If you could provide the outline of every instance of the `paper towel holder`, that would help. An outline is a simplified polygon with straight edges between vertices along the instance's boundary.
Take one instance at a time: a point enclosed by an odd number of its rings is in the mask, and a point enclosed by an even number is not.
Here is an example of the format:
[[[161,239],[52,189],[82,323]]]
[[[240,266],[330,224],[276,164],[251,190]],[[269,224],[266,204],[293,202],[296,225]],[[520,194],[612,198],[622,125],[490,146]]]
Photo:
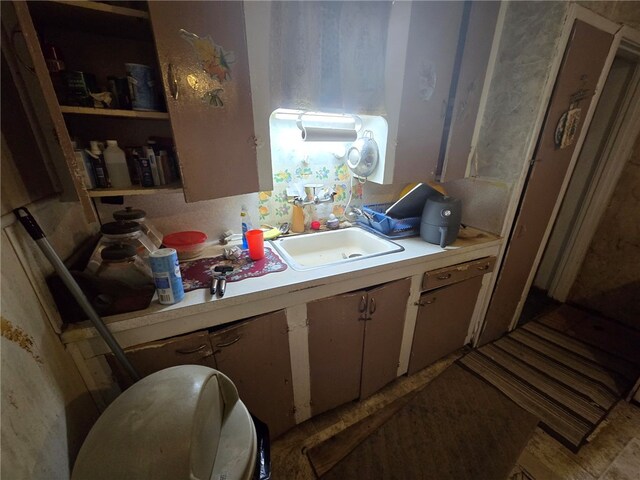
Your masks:
[[[296,124],[301,132],[301,137],[304,142],[354,142],[357,138],[357,133],[362,127],[362,121],[357,115],[349,114],[341,114],[317,112],[301,111],[296,120]]]

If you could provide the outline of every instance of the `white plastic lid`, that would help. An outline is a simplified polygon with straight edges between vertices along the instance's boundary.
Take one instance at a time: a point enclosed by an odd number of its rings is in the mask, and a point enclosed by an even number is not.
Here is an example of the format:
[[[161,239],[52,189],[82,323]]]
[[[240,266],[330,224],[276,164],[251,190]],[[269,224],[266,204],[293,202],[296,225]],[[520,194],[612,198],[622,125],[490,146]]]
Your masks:
[[[118,146],[117,140],[107,140],[106,143],[109,146]]]
[[[90,148],[92,153],[101,153],[101,151],[98,144],[98,141],[90,141]]]
[[[186,365],[166,369],[148,376],[125,391],[107,408],[89,433],[79,453],[72,475],[73,480],[95,480],[125,478],[165,480],[210,479],[219,468],[229,478],[250,478],[255,460],[256,446],[253,425],[246,409],[239,399],[234,385],[225,375],[211,368],[193,365]]]

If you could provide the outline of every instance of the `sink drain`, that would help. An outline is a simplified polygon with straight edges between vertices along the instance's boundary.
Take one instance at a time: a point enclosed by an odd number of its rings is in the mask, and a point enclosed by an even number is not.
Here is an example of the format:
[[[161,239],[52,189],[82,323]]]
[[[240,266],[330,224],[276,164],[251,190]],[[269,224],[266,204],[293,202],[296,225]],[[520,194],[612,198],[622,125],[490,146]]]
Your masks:
[[[362,254],[358,253],[354,253],[347,256],[349,257],[346,257],[350,259],[352,258],[356,258],[362,256]]]

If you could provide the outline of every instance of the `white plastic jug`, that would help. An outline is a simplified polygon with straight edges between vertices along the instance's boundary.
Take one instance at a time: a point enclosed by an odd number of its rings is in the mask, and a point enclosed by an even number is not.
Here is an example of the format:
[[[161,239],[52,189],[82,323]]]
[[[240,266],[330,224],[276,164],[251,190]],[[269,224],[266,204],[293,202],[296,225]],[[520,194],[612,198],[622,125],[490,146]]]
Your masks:
[[[119,148],[116,140],[107,140],[107,147],[103,153],[112,188],[126,188],[132,186],[127,165],[126,158],[124,151]]]

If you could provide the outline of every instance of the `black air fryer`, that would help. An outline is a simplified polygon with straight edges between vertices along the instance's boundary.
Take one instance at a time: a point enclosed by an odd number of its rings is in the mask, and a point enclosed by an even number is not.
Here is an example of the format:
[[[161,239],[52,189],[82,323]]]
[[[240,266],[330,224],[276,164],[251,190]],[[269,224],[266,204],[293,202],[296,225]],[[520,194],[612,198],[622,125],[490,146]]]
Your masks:
[[[437,244],[442,248],[453,243],[456,239],[459,231],[462,213],[462,206],[460,200],[452,197],[444,196],[435,196],[427,199],[422,215],[421,220],[420,235],[422,239],[430,243]]]

